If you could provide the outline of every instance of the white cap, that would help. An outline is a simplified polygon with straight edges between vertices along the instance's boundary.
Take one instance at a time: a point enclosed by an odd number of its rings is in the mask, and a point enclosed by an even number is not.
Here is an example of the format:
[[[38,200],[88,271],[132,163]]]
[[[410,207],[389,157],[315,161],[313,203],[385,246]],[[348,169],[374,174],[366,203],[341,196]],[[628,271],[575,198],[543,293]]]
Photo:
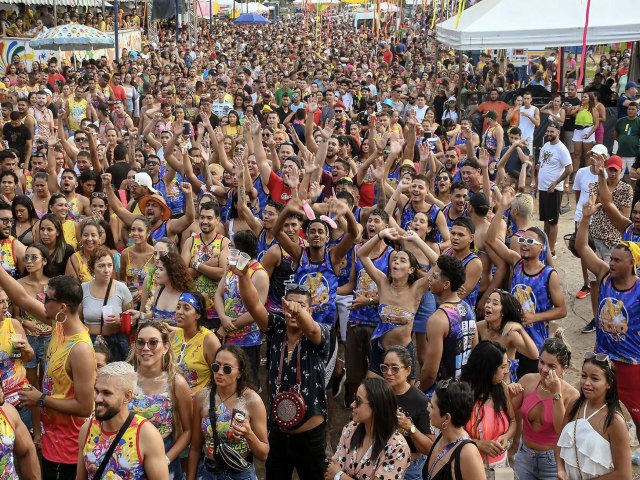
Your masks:
[[[446,103],[455,103],[457,102],[457,98],[454,96],[452,96],[447,99]]]
[[[146,186],[150,191],[150,192],[154,194],[159,192],[153,188],[152,180],[148,173],[144,172],[140,172],[136,173],[134,179],[135,183],[141,186]]]
[[[607,147],[601,144],[596,144],[591,148],[590,152],[597,154],[602,155],[608,156],[609,154]]]
[[[547,58],[547,62],[555,62],[556,58],[553,56],[551,56]]]

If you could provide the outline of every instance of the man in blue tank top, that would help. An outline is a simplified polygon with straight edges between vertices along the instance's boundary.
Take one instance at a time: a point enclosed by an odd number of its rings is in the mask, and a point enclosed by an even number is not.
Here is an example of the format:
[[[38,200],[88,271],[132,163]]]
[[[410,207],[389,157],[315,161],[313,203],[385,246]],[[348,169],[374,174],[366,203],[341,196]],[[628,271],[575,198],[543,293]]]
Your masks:
[[[629,411],[636,428],[640,429],[640,353],[640,280],[635,272],[640,260],[640,245],[631,241],[622,241],[612,249],[609,263],[600,259],[588,245],[588,231],[591,218],[596,211],[595,197],[593,194],[583,206],[582,217],[577,230],[575,245],[578,253],[588,269],[596,275],[599,284],[598,305],[596,313],[596,343],[595,352],[607,356],[615,364],[618,377],[618,391],[619,397]],[[605,176],[601,170],[600,175]]]
[[[496,253],[499,257],[504,259],[513,269],[510,292],[521,302],[524,313],[523,325],[540,350],[545,339],[549,336],[548,321],[564,319],[567,313],[563,292],[558,274],[553,267],[547,266],[540,260],[540,254],[545,244],[546,236],[538,227],[530,227],[517,236],[517,242],[521,248],[519,253],[509,248],[501,241],[499,233],[504,224],[502,219],[505,211],[511,204],[515,193],[512,187],[507,186],[499,203],[498,208],[487,232],[485,241]],[[525,357],[519,357],[520,361],[518,376],[537,371],[537,359],[529,359]]]

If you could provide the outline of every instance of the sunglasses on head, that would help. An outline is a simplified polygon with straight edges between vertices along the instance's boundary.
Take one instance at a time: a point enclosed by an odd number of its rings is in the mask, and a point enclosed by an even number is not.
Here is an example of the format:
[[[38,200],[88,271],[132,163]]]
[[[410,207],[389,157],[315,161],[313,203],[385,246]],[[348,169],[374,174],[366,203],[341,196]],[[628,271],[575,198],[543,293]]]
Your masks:
[[[517,237],[517,241],[519,244],[536,245],[543,245],[542,243],[534,239],[520,236]]]
[[[286,285],[285,290],[285,295],[291,292],[296,292],[309,293],[310,289],[308,285],[304,284],[302,284],[290,283]]]
[[[217,373],[222,369],[223,374],[228,375],[230,375],[234,369],[236,369],[239,367],[233,367],[229,365],[223,365],[218,362],[214,362],[211,366],[211,371],[212,369],[213,373]]]
[[[584,355],[584,360],[590,360],[594,359],[599,362],[608,363],[610,363],[610,358],[608,354],[591,352],[586,352]]]

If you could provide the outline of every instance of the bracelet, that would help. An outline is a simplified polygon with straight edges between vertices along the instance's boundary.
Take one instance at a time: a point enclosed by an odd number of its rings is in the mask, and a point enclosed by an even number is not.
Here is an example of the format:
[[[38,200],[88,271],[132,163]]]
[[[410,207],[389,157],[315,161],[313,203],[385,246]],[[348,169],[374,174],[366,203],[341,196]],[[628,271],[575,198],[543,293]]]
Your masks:
[[[381,238],[380,233],[379,231],[377,234],[378,239],[381,240],[382,240],[382,236]]]
[[[339,471],[334,477],[334,480],[340,480],[340,479],[344,473],[343,471]]]
[[[168,456],[165,456],[167,466],[168,465],[170,465],[171,461]]]

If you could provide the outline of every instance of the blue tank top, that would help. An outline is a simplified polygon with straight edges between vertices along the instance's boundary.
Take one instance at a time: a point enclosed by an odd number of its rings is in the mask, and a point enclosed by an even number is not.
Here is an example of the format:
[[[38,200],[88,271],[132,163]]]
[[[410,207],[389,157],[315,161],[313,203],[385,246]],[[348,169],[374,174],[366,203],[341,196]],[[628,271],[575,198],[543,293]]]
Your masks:
[[[444,207],[443,212],[447,225],[447,226],[450,231],[452,227],[455,220],[450,218],[450,211],[452,207],[452,206],[451,202]],[[466,205],[464,211],[461,216],[467,216]]]
[[[334,273],[331,262],[329,248],[325,247],[325,253],[323,261],[319,263],[311,262],[307,246],[303,251],[296,274],[296,283],[308,285],[311,291],[312,301],[312,315],[315,321],[321,324],[332,326],[334,325],[336,309],[336,295],[338,284],[338,276]]]
[[[180,184],[183,180],[182,175],[176,172],[174,176],[167,186],[163,180],[159,181],[156,187],[159,191],[161,195],[165,198],[167,205],[171,210],[174,215],[182,214],[185,209],[185,197],[184,192],[180,189]]]
[[[158,242],[161,238],[169,236],[167,234],[167,222],[162,222],[162,224],[156,229],[152,232],[151,236],[154,242]]]
[[[257,192],[257,198],[258,202],[259,212],[263,212],[269,200],[269,194],[266,193],[260,176],[259,175],[253,185]]]
[[[480,279],[473,289],[467,296],[464,300],[474,310],[476,305],[480,284],[481,279],[482,281],[482,274]],[[466,269],[467,265],[474,259],[479,258],[475,253],[472,252],[464,258],[461,262],[463,267]],[[450,247],[443,255],[454,256],[454,251]]]
[[[634,234],[633,229],[633,223],[626,228],[622,234],[622,241],[629,241],[633,242],[638,243],[640,242],[640,234]]]
[[[636,279],[634,286],[627,291],[620,291],[614,286],[609,274],[600,282],[596,328],[596,352],[608,354],[612,360],[637,365],[640,361],[640,279]]]
[[[437,307],[444,312],[449,321],[449,332],[443,343],[443,349],[442,356],[438,373],[438,380],[460,377],[462,367],[466,364],[472,349],[476,331],[476,319],[473,310],[465,300],[458,302],[446,302]]]
[[[266,239],[266,235],[267,231],[263,228],[258,237],[257,252],[258,250],[257,260],[260,261],[268,249],[273,245],[278,244],[277,239],[274,239],[271,243],[267,243]]]
[[[369,298],[374,298],[377,294],[377,286],[366,271],[361,261],[356,255],[355,259],[356,282],[354,290],[354,299],[356,294],[364,295]],[[371,326],[376,326],[380,321],[377,305],[367,306],[358,309],[350,310],[349,317],[349,323]],[[389,265],[389,258],[393,249],[387,246],[380,256],[374,259],[371,259],[375,267],[386,275],[388,275]],[[355,246],[356,252],[362,247]]]
[[[511,293],[517,298],[521,305],[524,313],[528,312],[533,313],[545,312],[554,306],[549,293],[549,280],[551,273],[556,270],[549,266],[545,266],[537,273],[533,275],[526,274],[523,267],[524,263],[521,259],[515,264],[511,287]],[[539,350],[549,334],[548,322],[537,322],[524,328],[536,344]]]
[[[269,289],[266,307],[269,312],[280,314],[282,311],[281,300],[285,295],[286,286],[290,283],[295,283],[296,267],[296,262],[290,254],[279,245],[281,255],[281,259],[280,264],[275,267],[270,278]],[[304,248],[303,242],[300,238],[299,243]]]
[[[416,213],[412,207],[411,200],[405,206],[402,212],[401,220],[400,224],[402,229],[407,230],[409,227]],[[429,209],[426,214],[431,220],[434,226],[435,232],[434,241],[440,244],[443,240],[441,232],[435,227],[436,219],[440,211],[439,207],[435,205],[431,205]]]
[[[225,204],[224,205],[220,205],[220,214],[221,222],[224,223],[229,219],[230,210],[233,202],[233,190],[229,190],[227,193],[227,200]]]

